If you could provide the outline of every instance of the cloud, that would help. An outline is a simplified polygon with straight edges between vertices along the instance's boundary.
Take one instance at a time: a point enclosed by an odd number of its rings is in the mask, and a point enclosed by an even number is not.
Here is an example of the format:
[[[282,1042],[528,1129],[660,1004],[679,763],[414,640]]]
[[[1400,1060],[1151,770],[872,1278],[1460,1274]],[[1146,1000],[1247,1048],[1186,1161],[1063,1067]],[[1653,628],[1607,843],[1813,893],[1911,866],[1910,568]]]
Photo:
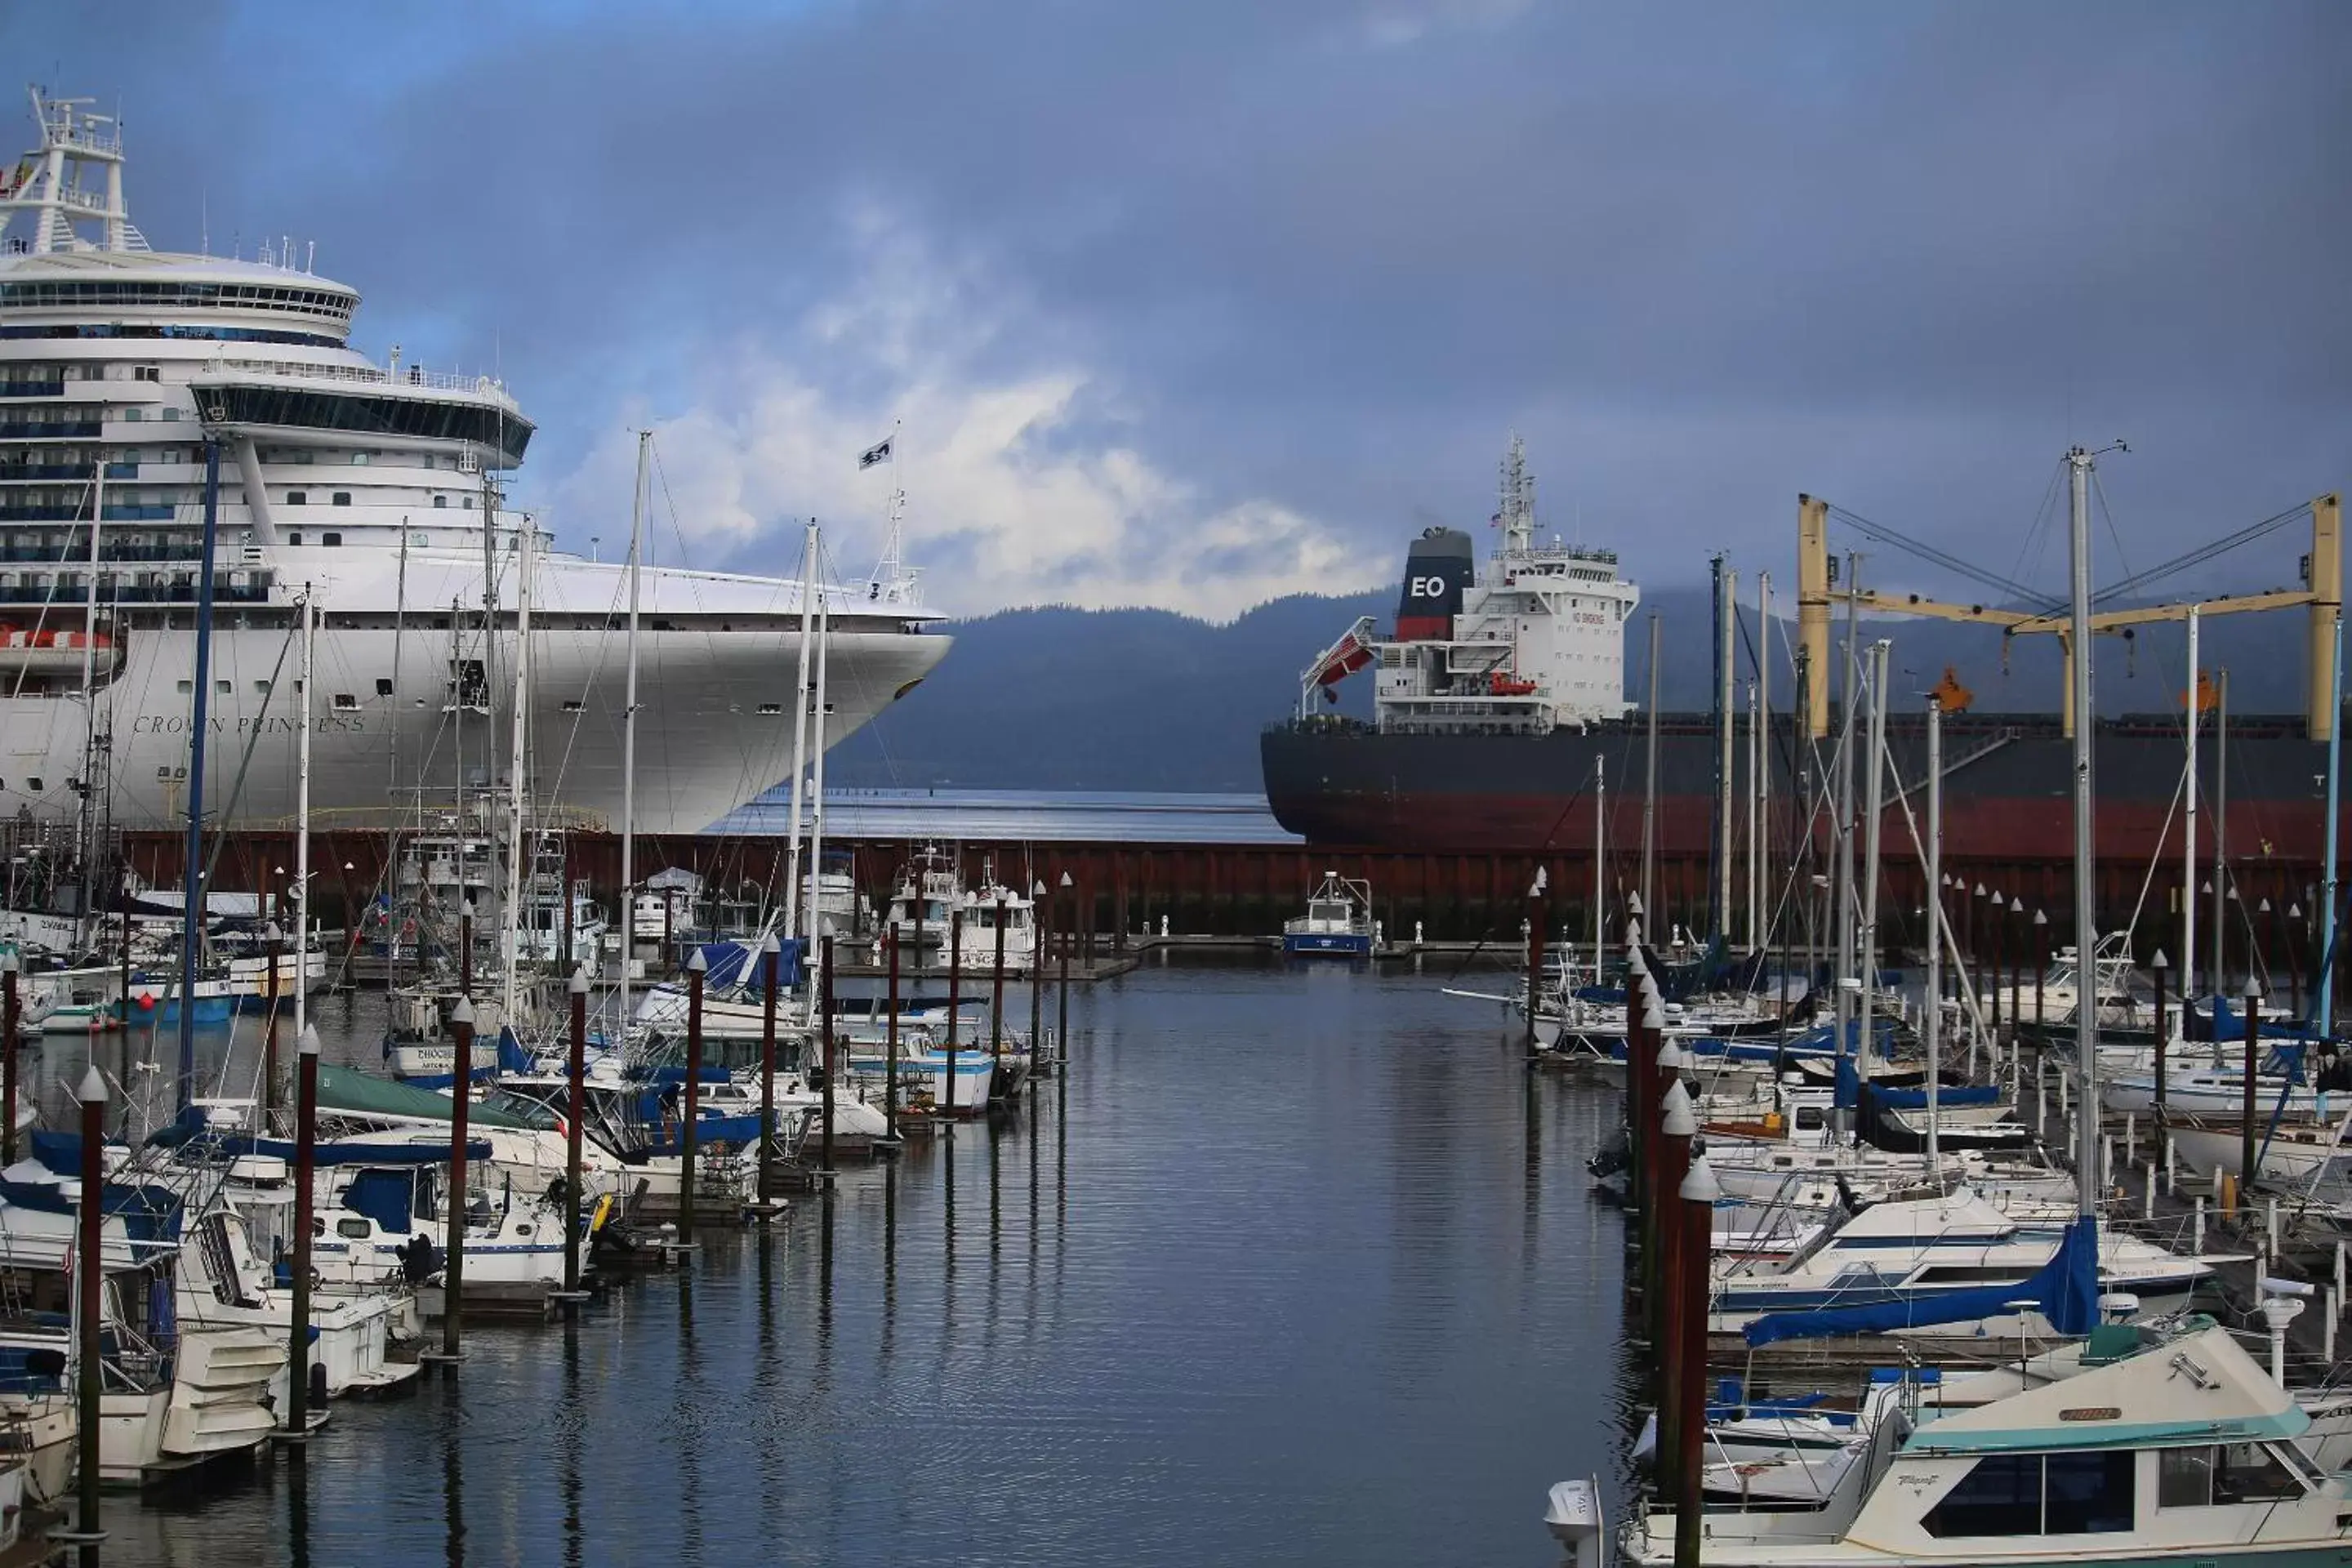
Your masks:
[[[902,220],[867,201],[842,220],[865,251],[849,287],[814,302],[782,331],[708,344],[688,357],[685,406],[663,410],[640,393],[630,422],[656,432],[655,557],[777,573],[798,570],[801,519],[824,522],[828,573],[856,579],[877,559],[893,489],[905,491],[906,560],[924,572],[929,603],[960,615],[1038,603],[1164,607],[1222,621],[1285,593],[1351,591],[1386,574],[1328,524],[1265,495],[1224,493],[1153,462],[1137,442],[1144,418],[1073,345],[1006,355],[1008,342],[1051,345],[1069,335],[973,255],[945,256]],[[551,486],[557,527],[574,543],[623,538],[636,442],[627,430],[614,430]],[[861,472],[856,455],[889,436],[894,460]]]
[[[1554,524],[1621,548],[1628,574],[1654,586],[1696,580],[1711,548],[1785,574],[1800,489],[2001,565],[2034,556],[2031,525],[2052,461],[2074,439],[2134,443],[2103,475],[2129,561],[2159,560],[2344,480],[2352,336],[2338,259],[2352,244],[2352,103],[2333,75],[2352,45],[2352,7],[2332,0],[2231,6],[2169,0],[1923,0],[1907,5],[1538,5],[1515,0],[1225,0],[1075,7],[1058,0],[831,0],[793,6],[597,7],[548,0],[488,20],[457,0],[331,10],[247,0],[177,7],[0,5],[0,54],[123,100],[135,213],[159,246],[293,232],[365,295],[362,344],[505,375],[540,424],[522,490],[557,493],[564,523],[614,539],[626,510],[630,422],[658,424],[673,487],[692,489],[698,556],[788,571],[787,518],[819,511],[868,551],[887,473],[859,485],[845,458],[904,417],[911,532],[943,603],[1122,597],[1214,605],[1329,570],[1347,581],[1385,580],[1423,521],[1478,523],[1507,432],[1523,432]]]

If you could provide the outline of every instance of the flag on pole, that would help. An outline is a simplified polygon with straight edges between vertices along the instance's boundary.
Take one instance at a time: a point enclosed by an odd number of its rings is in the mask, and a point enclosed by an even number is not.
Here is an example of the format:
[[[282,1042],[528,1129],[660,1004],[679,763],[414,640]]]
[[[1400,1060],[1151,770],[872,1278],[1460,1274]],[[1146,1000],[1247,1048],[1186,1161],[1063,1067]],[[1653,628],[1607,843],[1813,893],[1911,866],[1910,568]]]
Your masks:
[[[861,452],[857,466],[861,471],[890,459],[892,455],[893,439],[887,437],[884,441]]]

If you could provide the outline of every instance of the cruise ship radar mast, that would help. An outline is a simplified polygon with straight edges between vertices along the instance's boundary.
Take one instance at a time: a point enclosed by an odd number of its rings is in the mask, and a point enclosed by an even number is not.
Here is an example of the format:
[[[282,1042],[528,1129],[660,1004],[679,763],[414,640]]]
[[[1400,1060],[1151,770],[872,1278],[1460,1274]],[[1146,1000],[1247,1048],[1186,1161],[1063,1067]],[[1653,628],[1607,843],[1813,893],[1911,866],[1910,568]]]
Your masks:
[[[88,111],[94,100],[49,98],[37,84],[28,89],[43,142],[0,178],[0,242],[9,253],[42,255],[95,249],[113,252],[147,251],[147,240],[129,220],[124,199],[120,126],[113,118]],[[95,246],[74,227],[78,221],[100,225],[101,240]],[[31,216],[30,237],[8,234],[18,212]],[[103,190],[85,184],[93,171],[98,172]]]

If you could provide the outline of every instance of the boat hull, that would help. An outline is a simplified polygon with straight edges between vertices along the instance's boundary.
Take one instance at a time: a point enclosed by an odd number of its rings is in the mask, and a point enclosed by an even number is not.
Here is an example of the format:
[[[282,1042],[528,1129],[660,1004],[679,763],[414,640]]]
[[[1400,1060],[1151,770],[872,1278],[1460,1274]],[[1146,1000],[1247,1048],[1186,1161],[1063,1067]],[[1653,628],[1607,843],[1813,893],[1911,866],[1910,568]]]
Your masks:
[[[637,749],[641,757],[635,816],[639,832],[694,832],[710,825],[789,773],[798,632],[682,630],[640,632]],[[414,778],[395,778],[445,741],[446,659],[436,659],[429,630],[331,626],[320,637],[320,666],[342,671],[312,721],[311,813],[321,826],[370,826],[385,820]],[[626,670],[618,638],[598,626],[533,629],[531,733],[562,767],[544,785],[563,805],[603,825],[619,820],[623,793],[621,731]],[[215,632],[213,660],[224,693],[208,717],[207,816],[229,826],[286,822],[293,816],[300,722],[281,692],[264,712],[259,688],[278,667],[286,638],[278,629],[223,629]],[[111,818],[126,829],[176,828],[184,823],[193,633],[130,629],[119,673],[100,700],[114,715]],[[0,800],[28,804],[36,814],[71,817],[85,747],[84,705],[61,696],[0,697]],[[839,630],[831,637],[825,745],[838,744],[931,670],[950,647],[946,636]],[[517,639],[501,633],[496,668],[511,669]],[[229,797],[240,767],[243,791]]]
[[[1645,790],[1645,731],[1637,721],[1535,735],[1386,734],[1328,722],[1271,730],[1261,737],[1261,761],[1268,804],[1281,826],[1313,843],[1423,851],[1590,850],[1593,845],[1595,763],[1605,763],[1610,843],[1638,843]],[[2053,716],[1976,714],[1946,718],[1944,822],[1947,854],[1993,856],[2011,861],[2072,859],[2071,747]],[[2315,867],[2324,849],[2326,747],[2306,738],[2301,721],[2263,716],[2232,721],[2227,826],[2231,843],[2263,843],[2270,858]],[[2099,788],[2098,853],[2103,860],[2143,867],[2163,841],[2184,754],[2176,720],[2107,722],[2095,737],[2094,767]],[[1705,857],[1712,845],[1717,737],[1703,715],[1662,718],[1656,811],[1658,850],[1669,858]],[[1926,773],[1924,726],[1908,718],[1890,721],[1897,784],[1916,791]],[[1905,853],[1899,806],[1890,801],[1890,853]],[[1781,776],[1773,782],[1774,805],[1801,798]]]

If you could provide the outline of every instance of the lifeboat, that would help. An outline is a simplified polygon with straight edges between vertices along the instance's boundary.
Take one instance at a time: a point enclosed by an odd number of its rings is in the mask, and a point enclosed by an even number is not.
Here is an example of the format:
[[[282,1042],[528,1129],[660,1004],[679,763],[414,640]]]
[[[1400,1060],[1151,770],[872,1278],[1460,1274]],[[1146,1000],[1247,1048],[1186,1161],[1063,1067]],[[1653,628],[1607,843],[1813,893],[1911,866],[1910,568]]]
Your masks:
[[[1497,670],[1491,673],[1489,679],[1489,694],[1494,696],[1511,697],[1533,695],[1537,689],[1537,681],[1515,679]]]
[[[79,671],[86,656],[103,661],[111,652],[110,639],[104,634],[90,634],[79,630],[30,629],[0,624],[0,671],[42,673]]]

